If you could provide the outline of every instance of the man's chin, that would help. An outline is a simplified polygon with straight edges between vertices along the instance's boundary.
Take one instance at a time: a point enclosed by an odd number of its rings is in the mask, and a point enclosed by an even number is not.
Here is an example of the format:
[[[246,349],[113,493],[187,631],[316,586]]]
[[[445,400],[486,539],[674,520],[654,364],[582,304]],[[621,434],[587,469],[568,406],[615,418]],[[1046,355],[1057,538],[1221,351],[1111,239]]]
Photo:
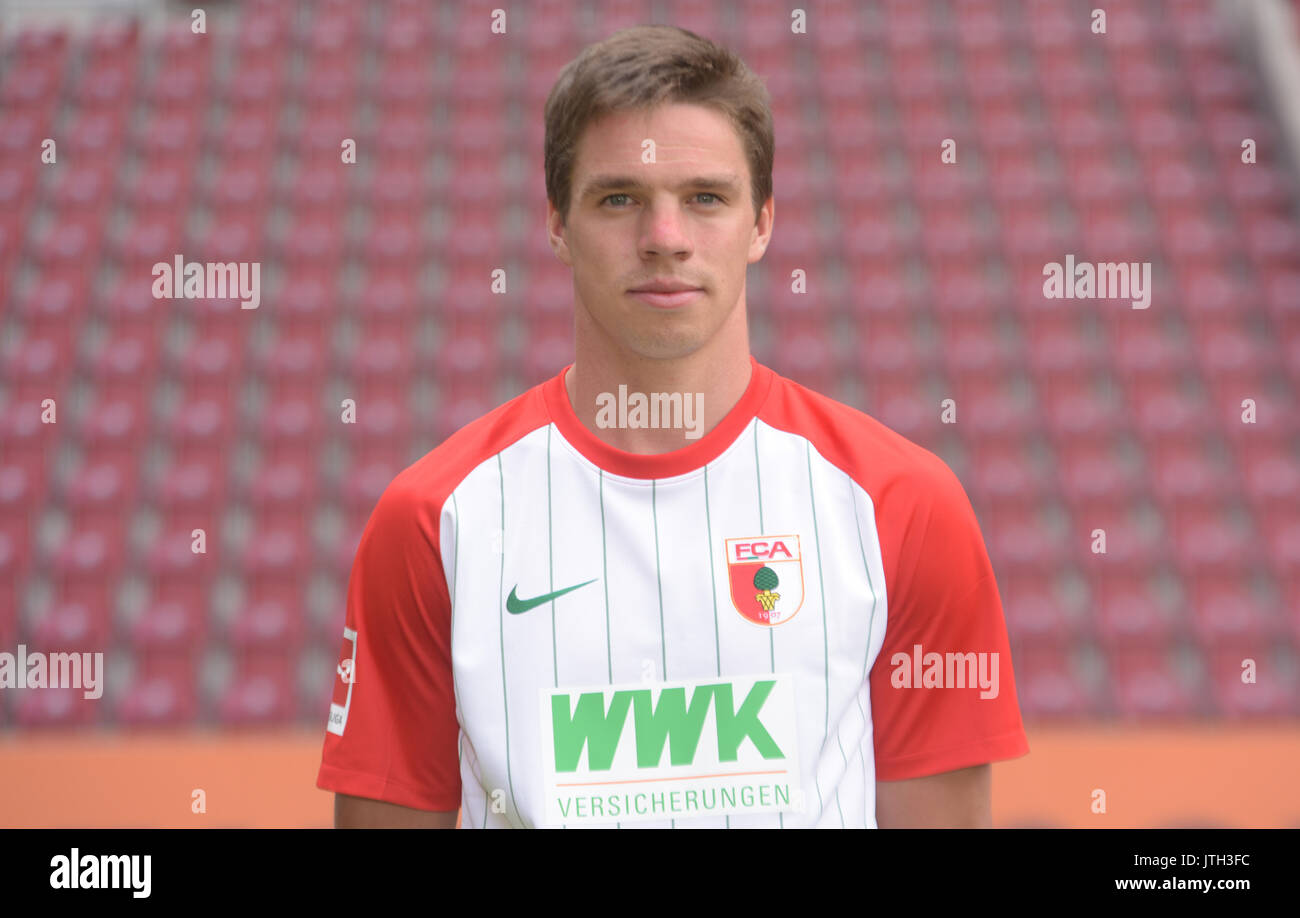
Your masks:
[[[705,342],[704,338],[695,334],[645,335],[625,343],[632,352],[645,359],[666,360],[685,358],[699,351]]]

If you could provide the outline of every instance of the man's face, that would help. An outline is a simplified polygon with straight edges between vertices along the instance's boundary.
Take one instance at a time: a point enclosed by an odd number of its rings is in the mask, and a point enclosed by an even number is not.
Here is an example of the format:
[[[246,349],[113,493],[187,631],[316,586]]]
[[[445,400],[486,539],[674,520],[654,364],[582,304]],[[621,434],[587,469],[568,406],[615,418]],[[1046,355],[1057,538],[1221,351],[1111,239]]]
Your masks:
[[[589,125],[580,139],[572,179],[572,194],[567,222],[562,225],[558,211],[548,201],[548,227],[556,254],[573,269],[577,306],[613,344],[645,358],[664,359],[689,355],[711,339],[736,308],[744,293],[747,265],[761,259],[771,234],[774,206],[770,197],[756,218],[751,197],[749,168],[739,135],[724,114],[700,105],[668,104],[652,109],[612,114]],[[680,297],[639,296],[633,291],[665,279],[699,289]]]

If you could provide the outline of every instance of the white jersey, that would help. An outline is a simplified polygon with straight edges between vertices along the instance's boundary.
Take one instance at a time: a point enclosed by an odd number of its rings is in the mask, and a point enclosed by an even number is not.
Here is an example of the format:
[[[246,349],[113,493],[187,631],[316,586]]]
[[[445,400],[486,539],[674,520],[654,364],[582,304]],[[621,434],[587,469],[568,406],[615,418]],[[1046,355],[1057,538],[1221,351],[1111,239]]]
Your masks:
[[[1027,753],[996,582],[968,497],[943,461],[860,412],[799,386],[752,360],[752,378],[739,402],[714,430],[679,451],[637,456],[608,446],[580,423],[569,402],[562,372],[459,431],[400,474],[385,491],[364,531],[349,582],[346,630],[318,780],[321,788],[428,810],[460,810],[463,827],[875,827],[875,782],[932,774]]]

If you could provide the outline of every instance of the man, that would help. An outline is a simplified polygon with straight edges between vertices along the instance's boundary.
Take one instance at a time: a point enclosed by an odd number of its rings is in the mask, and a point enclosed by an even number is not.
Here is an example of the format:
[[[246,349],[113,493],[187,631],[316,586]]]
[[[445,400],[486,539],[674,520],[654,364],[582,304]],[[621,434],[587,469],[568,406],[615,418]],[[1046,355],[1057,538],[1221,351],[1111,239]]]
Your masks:
[[[1026,754],[998,591],[973,511],[958,480],[941,460],[859,412],[777,376],[748,353],[745,268],[762,257],[773,231],[772,124],[764,87],[736,56],[685,30],[656,25],[625,30],[588,49],[563,71],[547,102],[545,156],[550,244],[574,275],[576,359],[566,370],[467,426],[399,475],[383,494],[363,534],[349,584],[345,641],[317,786],[336,792],[337,826],[456,826],[490,827],[990,826],[990,761]]]

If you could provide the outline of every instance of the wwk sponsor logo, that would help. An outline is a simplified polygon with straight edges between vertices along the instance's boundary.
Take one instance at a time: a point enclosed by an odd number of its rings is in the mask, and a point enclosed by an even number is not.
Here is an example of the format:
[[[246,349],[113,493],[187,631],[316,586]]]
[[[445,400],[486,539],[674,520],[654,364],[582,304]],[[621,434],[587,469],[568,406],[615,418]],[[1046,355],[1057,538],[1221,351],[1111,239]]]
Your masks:
[[[582,688],[543,689],[540,707],[547,820],[555,825],[727,814],[796,811],[803,807],[799,778],[793,677],[787,673]]]

